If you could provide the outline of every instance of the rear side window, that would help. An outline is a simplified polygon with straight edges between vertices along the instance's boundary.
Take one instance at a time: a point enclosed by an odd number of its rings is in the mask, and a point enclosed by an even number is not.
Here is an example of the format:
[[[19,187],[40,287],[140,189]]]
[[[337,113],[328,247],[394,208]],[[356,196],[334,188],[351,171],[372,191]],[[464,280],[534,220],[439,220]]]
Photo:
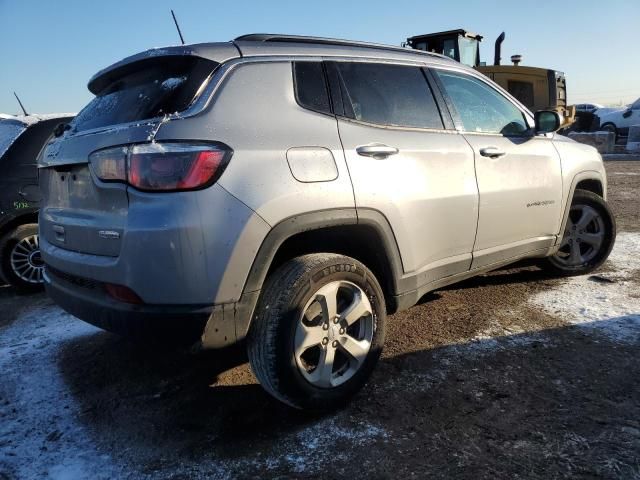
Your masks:
[[[71,124],[77,131],[149,119],[167,114],[183,111],[191,104],[203,83],[219,64],[205,59],[188,56],[177,56],[175,57],[158,57],[147,59],[125,67],[125,71],[112,73],[108,81],[102,81],[97,95],[78,115]]]
[[[420,128],[443,129],[443,123],[433,95],[422,70],[417,67],[384,64],[336,62],[346,90],[343,94],[346,115],[357,120],[382,125]]]
[[[55,119],[45,120],[29,126],[26,131],[20,135],[6,152],[4,159],[8,164],[17,165],[27,165],[35,167],[37,164],[37,158],[40,151],[44,145],[52,135],[54,130],[58,124],[67,122],[70,118],[59,118]],[[30,175],[35,177],[35,171]]]
[[[0,121],[0,159],[16,139],[24,132],[26,128],[23,124],[9,121]]]
[[[294,62],[293,67],[295,92],[297,101],[302,107],[323,113],[331,114],[330,102],[321,62]]]
[[[450,98],[463,125],[465,131],[501,134],[508,136],[515,136],[522,135],[528,131],[528,125],[523,114],[512,102],[485,83],[471,76],[459,73],[435,70],[443,84],[446,92]]]

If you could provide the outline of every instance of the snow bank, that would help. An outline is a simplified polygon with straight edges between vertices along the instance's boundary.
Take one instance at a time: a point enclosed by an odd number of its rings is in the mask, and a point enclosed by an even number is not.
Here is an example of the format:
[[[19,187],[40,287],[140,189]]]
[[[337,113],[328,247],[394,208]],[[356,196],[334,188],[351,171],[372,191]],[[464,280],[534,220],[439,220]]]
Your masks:
[[[595,330],[614,340],[632,343],[640,341],[640,298],[637,278],[634,282],[632,276],[640,274],[640,233],[622,233],[618,237],[611,255],[603,267],[603,273],[568,278],[563,284],[556,288],[536,294],[530,301],[534,305],[540,307],[551,314],[560,316],[571,323]]]

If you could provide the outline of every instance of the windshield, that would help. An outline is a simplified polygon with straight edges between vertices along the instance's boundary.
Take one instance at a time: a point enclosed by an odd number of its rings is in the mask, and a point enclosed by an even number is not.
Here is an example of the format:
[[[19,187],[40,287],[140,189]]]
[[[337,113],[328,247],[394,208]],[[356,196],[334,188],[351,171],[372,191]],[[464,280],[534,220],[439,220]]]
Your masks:
[[[98,93],[96,97],[81,111],[71,124],[78,131],[148,119],[185,110],[190,104],[198,92],[201,86],[218,64],[202,58],[183,56],[146,59],[128,67],[125,73],[118,75]]]
[[[460,36],[459,38],[459,42],[460,62],[471,67],[474,67],[478,65],[477,59],[478,45],[478,41],[474,39],[467,38]]]
[[[0,157],[2,157],[12,144],[18,137],[22,133],[27,129],[23,124],[12,122],[0,121]]]

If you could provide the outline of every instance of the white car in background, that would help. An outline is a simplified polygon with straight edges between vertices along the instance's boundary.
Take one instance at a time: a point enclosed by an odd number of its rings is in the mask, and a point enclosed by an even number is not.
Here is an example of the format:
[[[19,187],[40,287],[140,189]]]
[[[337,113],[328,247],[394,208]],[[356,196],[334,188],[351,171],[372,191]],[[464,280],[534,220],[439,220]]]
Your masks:
[[[595,111],[600,109],[604,107],[603,105],[592,103],[582,103],[576,105],[576,111],[579,112],[583,112],[594,113]]]
[[[616,135],[627,135],[630,127],[634,125],[640,125],[640,98],[628,106],[620,109],[604,111],[600,110],[596,112],[600,120],[600,130],[613,131]]]

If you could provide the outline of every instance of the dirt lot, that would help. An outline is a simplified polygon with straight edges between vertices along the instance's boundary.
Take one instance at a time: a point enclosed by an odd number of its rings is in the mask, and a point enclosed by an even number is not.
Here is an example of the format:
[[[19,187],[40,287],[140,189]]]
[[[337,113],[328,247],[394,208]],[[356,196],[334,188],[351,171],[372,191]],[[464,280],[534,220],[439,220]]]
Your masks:
[[[427,296],[421,304],[391,318],[385,354],[369,386],[344,411],[326,416],[310,416],[286,409],[264,393],[249,370],[241,348],[212,354],[200,354],[137,346],[74,319],[50,303],[44,295],[18,296],[6,286],[0,290],[0,479],[27,478],[346,478],[512,478],[640,478],[640,256],[640,163],[609,162],[610,202],[616,214],[620,233],[611,259],[597,275],[567,279],[548,279],[537,267],[524,265],[492,273]]]

